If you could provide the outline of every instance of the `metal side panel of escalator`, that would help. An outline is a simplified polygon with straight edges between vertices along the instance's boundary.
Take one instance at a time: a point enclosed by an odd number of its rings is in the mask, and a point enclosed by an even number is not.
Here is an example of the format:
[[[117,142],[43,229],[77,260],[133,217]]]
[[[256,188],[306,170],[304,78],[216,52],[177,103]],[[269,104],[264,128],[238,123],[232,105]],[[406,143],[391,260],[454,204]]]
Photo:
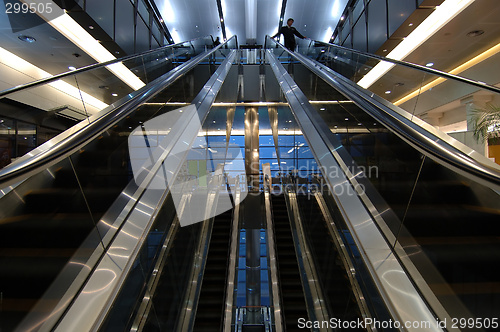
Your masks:
[[[52,329],[70,305],[86,280],[122,226],[125,219],[134,209],[133,201],[140,197],[140,187],[136,184],[130,162],[128,138],[133,129],[157,116],[179,108],[178,104],[174,105],[156,104],[157,100],[174,100],[184,103],[190,102],[211,76],[217,65],[204,61],[212,50],[197,57],[160,77],[149,85],[125,97],[118,102],[32,152],[31,156],[47,156],[51,161],[37,173],[33,171],[30,156],[25,156],[17,162],[1,171],[2,178],[12,169],[21,174],[25,165],[30,168],[30,175],[20,180],[8,180],[9,186],[2,189],[2,196],[0,200],[0,277],[2,304],[0,316],[0,329],[7,331],[30,329],[35,330]],[[159,237],[153,235],[149,239],[155,246]],[[58,157],[51,156],[52,148],[58,149]],[[163,221],[158,227],[166,228],[169,222]],[[39,157],[35,163],[44,161]]]

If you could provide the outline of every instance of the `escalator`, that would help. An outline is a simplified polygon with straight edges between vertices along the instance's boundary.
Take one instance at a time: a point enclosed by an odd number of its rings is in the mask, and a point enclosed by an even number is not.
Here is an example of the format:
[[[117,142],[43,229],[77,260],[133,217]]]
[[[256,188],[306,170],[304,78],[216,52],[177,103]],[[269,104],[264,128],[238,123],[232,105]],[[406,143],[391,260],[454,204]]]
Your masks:
[[[312,251],[318,276],[327,304],[330,317],[343,321],[354,321],[361,320],[362,318],[348,279],[346,268],[343,266],[341,257],[331,238],[327,225],[327,221],[320,209],[317,201],[314,196],[303,194],[297,196],[302,217],[309,222],[304,223],[304,228],[309,245]]]
[[[13,166],[2,169],[2,187],[0,207],[0,330],[5,331],[45,328],[50,324],[57,324],[59,319],[99,260],[99,256],[108,248],[132,206],[128,196],[138,192],[130,164],[128,137],[132,130],[150,119],[178,108],[154,102],[174,99],[179,102],[190,102],[217,67],[214,61],[203,62],[204,58],[215,52],[204,52],[205,48],[194,44],[204,43],[203,38],[190,43],[190,52],[198,54],[193,60],[183,63],[177,61],[175,69],[160,76],[158,64],[151,68],[157,70],[148,77],[162,77],[138,92],[130,93],[111,107],[81,123],[59,137],[34,150],[31,155],[48,153],[50,148],[71,144],[72,150],[47,166],[37,166],[41,171],[35,172],[28,155],[21,158]],[[161,235],[153,233],[147,238],[153,253],[159,245]],[[159,230],[172,222],[171,212],[165,214],[170,216],[162,223],[155,223]],[[17,181],[16,174],[22,174],[28,167],[34,175],[27,178],[22,176]],[[168,52],[171,47],[166,46],[155,53]],[[80,141],[71,138],[79,135],[87,137]],[[150,59],[150,51],[147,56],[137,55],[142,60]],[[101,131],[89,133],[94,127]],[[157,84],[164,79],[163,87]],[[150,99],[145,104],[144,96]],[[200,79],[195,82],[193,75]],[[137,59],[132,58],[133,65]]]
[[[354,103],[340,90],[325,82],[298,57],[297,62],[290,63],[296,84],[293,88],[282,87],[291,108],[278,112],[292,114],[315,157],[315,162],[321,164],[324,178],[329,184],[324,206],[309,195],[296,192],[298,210],[290,209],[283,193],[271,197],[279,288],[278,295],[263,288],[261,296],[281,300],[281,308],[264,305],[254,311],[257,316],[272,312],[283,317],[285,330],[296,330],[299,319],[314,319],[311,312],[326,311],[325,316],[347,322],[358,321],[371,315],[387,319],[408,319],[409,306],[419,305],[425,318],[460,317],[494,318],[498,311],[498,276],[493,270],[500,257],[497,221],[500,214],[498,193],[466,173],[453,170],[445,163],[436,162],[432,153],[402,138],[397,129],[384,124],[361,103]],[[227,294],[230,238],[233,209],[216,216],[211,231],[207,231],[210,220],[182,228],[171,195],[156,188],[142,188],[133,181],[127,139],[133,128],[144,128],[147,121],[178,108],[165,101],[200,104],[200,110],[214,115],[212,132],[205,127],[205,136],[225,136],[212,133],[220,130],[214,114],[224,114],[228,125],[230,109],[219,112],[211,109],[218,91],[206,93],[200,82],[225,82],[211,62],[198,67],[139,105],[80,147],[57,164],[29,179],[1,198],[0,240],[0,277],[2,306],[0,329],[9,331],[35,323],[38,329],[46,318],[53,321],[49,328],[64,331],[75,329],[173,331],[192,323],[196,331],[214,331],[237,323],[238,316],[226,325],[222,322]],[[373,295],[385,315],[376,316],[374,307],[360,311],[360,298]],[[290,136],[291,117],[273,129],[276,143],[284,136]],[[342,241],[335,243],[324,209],[327,204]],[[338,249],[344,245],[354,252],[349,259],[366,267],[353,269],[345,263],[346,255]],[[361,183],[366,191],[343,195],[334,190]],[[276,154],[290,154],[304,146],[303,142],[286,148],[276,146]],[[376,167],[376,175],[363,178],[358,170]],[[268,279],[267,260],[259,266],[264,280]],[[204,235],[209,243],[206,256],[202,255]],[[270,58],[277,77],[280,69],[275,58]],[[297,216],[303,219],[302,229],[297,236]],[[243,293],[253,291],[243,284],[236,287]],[[280,84],[293,81],[283,73]],[[23,325],[18,325],[28,313],[32,317]],[[313,107],[309,100],[328,102]],[[311,292],[311,282],[316,283],[319,291]],[[326,113],[319,107],[336,105]],[[343,169],[341,176],[326,171]],[[396,280],[403,291],[393,286],[391,277]],[[247,309],[249,301],[239,305],[237,309]],[[159,171],[165,171],[162,161],[157,161]],[[168,169],[180,173],[180,164]],[[355,289],[353,280],[362,285],[362,290]],[[303,257],[310,254],[312,259],[305,264]],[[234,57],[223,63],[229,68]],[[183,176],[192,176],[190,166]],[[304,274],[305,266],[315,273]],[[232,129],[227,125],[226,140]]]
[[[330,190],[339,189],[337,194],[330,196],[329,205],[333,211],[342,195],[342,183],[335,167],[349,171],[345,180],[361,189],[354,195],[344,190],[344,194],[361,197],[373,223],[389,244],[403,268],[400,272],[412,277],[419,295],[426,300],[433,311],[432,315],[448,322],[454,318],[486,320],[485,330],[492,330],[498,317],[498,276],[492,268],[500,262],[500,246],[497,223],[500,204],[498,167],[467,147],[455,141],[373,93],[377,87],[364,90],[352,82],[358,78],[343,77],[330,69],[300,54],[290,54],[298,62],[293,64],[293,82],[279,69],[274,72],[287,84],[282,89],[286,91],[291,87],[296,91],[288,94],[287,99],[304,129],[311,124],[321,132],[315,145],[325,144],[329,150],[318,150],[316,157],[324,159],[326,151],[333,151],[335,156],[331,163],[322,165],[325,179],[330,182]],[[353,67],[340,72],[359,72],[372,69],[368,60],[381,62],[379,58],[359,52],[323,43],[314,52],[330,52],[332,65]],[[356,236],[370,238],[370,234],[362,231],[369,226],[352,218],[348,229],[356,235],[349,240],[356,244]],[[468,85],[467,79],[453,78],[449,86]],[[433,89],[419,97],[440,100]],[[368,257],[372,251],[375,240],[371,239],[370,250],[365,251]],[[497,88],[488,86],[488,93],[497,92]],[[351,61],[334,61],[343,56]],[[350,211],[341,211],[345,220]],[[430,81],[436,73],[432,72],[426,79]],[[415,108],[416,101],[410,105],[410,111]],[[392,75],[402,74],[395,69]],[[308,106],[307,100],[316,101]],[[419,70],[406,63],[406,67]],[[301,115],[304,110],[308,117]],[[474,82],[477,87],[482,83]]]
[[[203,275],[201,290],[196,311],[196,316],[193,331],[219,331],[221,330],[224,307],[225,294],[227,279],[226,280],[229,255],[229,244],[232,218],[233,210],[229,210],[215,217],[213,225],[212,231],[205,269]]]
[[[276,249],[282,305],[284,324],[287,330],[292,331],[297,328],[297,323],[300,318],[304,319],[308,317],[306,303],[295,248],[288,212],[284,195],[273,195],[272,199],[273,221],[274,225]]]

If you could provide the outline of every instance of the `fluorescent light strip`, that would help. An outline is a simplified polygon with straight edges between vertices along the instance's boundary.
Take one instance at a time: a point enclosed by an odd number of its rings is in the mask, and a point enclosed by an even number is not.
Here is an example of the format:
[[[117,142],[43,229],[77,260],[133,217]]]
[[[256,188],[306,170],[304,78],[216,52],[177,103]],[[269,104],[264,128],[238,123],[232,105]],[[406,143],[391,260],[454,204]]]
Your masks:
[[[262,107],[267,106],[288,106],[288,103],[282,102],[242,102],[234,103],[220,102],[216,102],[211,105],[217,107],[224,107],[247,106]],[[145,103],[142,105],[153,106],[185,106],[191,104],[184,102],[166,102],[164,103]],[[310,104],[351,104],[354,102],[349,100],[333,101],[325,101],[309,100]]]
[[[61,15],[55,18],[46,17],[43,12],[37,12],[37,14],[45,19],[50,25],[84,51],[95,60],[101,63],[104,62],[116,59],[113,55],[96,40],[84,29],[65,12]],[[133,89],[136,90],[146,85],[125,66],[121,63],[110,65],[105,67],[118,77],[125,83]],[[31,0],[23,0],[28,4],[35,4],[35,9],[38,2]],[[53,4],[54,9],[57,5]]]
[[[13,69],[35,80],[53,76],[51,74],[37,67],[29,62],[10,52],[0,47],[0,62]],[[84,103],[95,107],[100,110],[108,106],[107,104],[96,98],[63,81],[59,80],[48,84],[59,91],[68,95],[80,101],[83,98]]]
[[[474,0],[446,0],[439,6],[413,31],[387,55],[387,57],[396,60],[402,60],[422,44],[463,10],[468,6],[474,2]],[[393,67],[396,65],[388,62],[380,62],[359,81],[357,84],[364,88],[368,88]]]
[[[466,70],[472,67],[494,55],[500,52],[500,43],[495,46],[466,62],[450,71],[449,74],[457,75]],[[448,80],[443,78],[439,78],[432,81],[421,88],[414,91],[402,98],[393,103],[398,106],[424,92],[429,90],[434,87]]]

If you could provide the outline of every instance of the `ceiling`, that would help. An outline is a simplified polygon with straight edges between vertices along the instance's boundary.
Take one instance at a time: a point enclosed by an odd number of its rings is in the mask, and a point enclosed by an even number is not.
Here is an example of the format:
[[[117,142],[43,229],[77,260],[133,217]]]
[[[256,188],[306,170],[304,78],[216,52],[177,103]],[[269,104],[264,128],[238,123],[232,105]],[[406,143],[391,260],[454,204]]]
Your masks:
[[[294,25],[300,33],[309,38],[325,41],[329,40],[349,0],[295,0],[291,1],[275,0],[221,0],[221,4],[226,31],[227,39],[236,34],[239,44],[247,44],[249,39],[256,38],[256,43],[263,46],[265,36],[275,34],[278,30],[282,8],[282,3],[286,2],[284,20],[294,17]],[[222,33],[217,4],[217,0],[154,0],[175,42],[187,40],[209,34],[222,37]]]

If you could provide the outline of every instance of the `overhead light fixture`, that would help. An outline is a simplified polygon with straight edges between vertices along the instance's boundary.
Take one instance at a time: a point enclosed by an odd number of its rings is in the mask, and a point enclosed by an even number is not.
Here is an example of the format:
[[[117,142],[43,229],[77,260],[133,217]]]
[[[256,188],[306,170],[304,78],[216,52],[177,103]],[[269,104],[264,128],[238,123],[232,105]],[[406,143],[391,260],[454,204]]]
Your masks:
[[[431,67],[435,64],[432,62],[427,63],[425,66],[427,67]]]
[[[471,59],[459,66],[449,71],[450,74],[457,75],[496,54],[500,52],[500,43],[475,57]],[[420,88],[415,90],[404,97],[393,103],[396,105],[400,105],[405,102],[430,89],[446,81],[447,79],[441,77],[434,80]]]
[[[53,27],[76,45],[94,59],[99,62],[104,62],[117,59],[84,29],[65,12],[63,14],[55,18],[50,19],[44,16],[44,13],[36,13],[41,16]],[[146,85],[125,66],[121,63],[117,63],[105,67],[133,89],[136,90]],[[28,0],[25,2],[36,4],[33,0]]]
[[[69,66],[68,69],[72,71],[75,71],[76,69],[77,68],[73,66]]]
[[[399,44],[386,56],[395,60],[402,60],[449,22],[468,6],[474,2],[474,0],[446,0],[438,7]],[[389,62],[381,61],[357,83],[362,87],[368,88],[381,77],[396,65]]]
[[[25,75],[29,75],[30,79],[41,79],[53,76],[49,73],[14,54],[0,47],[0,62],[9,67]],[[108,106],[108,105],[96,98],[61,80],[58,80],[47,84],[52,87],[76,99],[81,103],[82,99],[84,103],[92,106],[100,110]]]
[[[22,35],[18,36],[18,39],[25,42],[29,43],[33,43],[37,41],[36,40],[34,37],[26,35]]]

